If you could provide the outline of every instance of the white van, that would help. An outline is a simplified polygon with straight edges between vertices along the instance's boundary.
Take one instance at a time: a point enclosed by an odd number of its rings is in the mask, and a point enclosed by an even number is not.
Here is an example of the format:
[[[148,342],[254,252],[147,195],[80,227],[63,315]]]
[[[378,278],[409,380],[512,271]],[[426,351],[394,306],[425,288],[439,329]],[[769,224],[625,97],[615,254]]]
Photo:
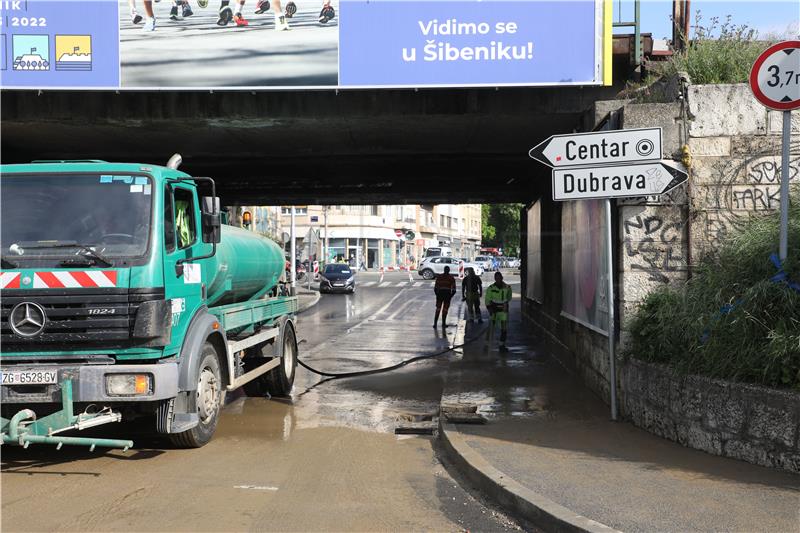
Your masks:
[[[428,247],[425,252],[425,257],[441,256],[452,257],[453,253],[451,247]]]

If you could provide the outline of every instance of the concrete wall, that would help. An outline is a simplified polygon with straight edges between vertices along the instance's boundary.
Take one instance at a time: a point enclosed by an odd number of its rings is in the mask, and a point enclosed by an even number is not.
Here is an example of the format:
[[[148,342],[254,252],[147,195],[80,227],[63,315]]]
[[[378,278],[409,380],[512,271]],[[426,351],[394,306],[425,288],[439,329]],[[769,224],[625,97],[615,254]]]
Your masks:
[[[663,366],[632,360],[621,367],[620,382],[623,393],[621,400],[621,412],[634,424],[655,434],[687,446],[713,454],[747,461],[758,465],[783,469],[800,474],[800,395],[794,392],[776,390],[694,376],[680,376]]]
[[[734,233],[740,224],[754,214],[780,209],[779,188],[782,119],[779,112],[768,110],[753,98],[748,87],[742,85],[689,86],[688,99],[690,117],[688,145],[691,156],[691,215],[690,254],[693,264],[706,254],[714,252],[725,238]],[[800,141],[796,136],[791,148],[790,171],[791,183],[800,184]],[[792,115],[792,134],[800,134],[800,113],[795,111]]]

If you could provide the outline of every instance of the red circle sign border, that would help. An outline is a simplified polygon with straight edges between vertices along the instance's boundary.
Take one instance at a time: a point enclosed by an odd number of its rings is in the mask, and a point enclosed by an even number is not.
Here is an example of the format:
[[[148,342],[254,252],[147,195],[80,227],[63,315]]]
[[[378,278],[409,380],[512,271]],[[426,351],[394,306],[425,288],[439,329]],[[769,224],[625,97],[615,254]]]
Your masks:
[[[765,95],[758,86],[758,71],[767,58],[779,51],[788,48],[794,48],[799,49],[797,53],[800,53],[800,40],[791,40],[778,43],[768,48],[757,58],[752,67],[749,78],[749,85],[756,99],[765,106],[771,109],[785,111],[800,108],[800,100],[789,102],[781,102],[772,100]]]

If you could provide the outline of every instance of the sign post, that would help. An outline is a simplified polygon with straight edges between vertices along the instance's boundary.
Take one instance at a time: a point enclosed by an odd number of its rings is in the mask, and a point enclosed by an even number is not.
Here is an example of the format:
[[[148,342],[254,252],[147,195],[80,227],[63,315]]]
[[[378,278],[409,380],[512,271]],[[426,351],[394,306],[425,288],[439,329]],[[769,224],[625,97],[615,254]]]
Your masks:
[[[770,47],[757,58],[752,67],[749,79],[750,87],[756,99],[770,109],[782,111],[782,159],[781,168],[779,257],[782,263],[786,260],[788,253],[789,174],[789,159],[791,128],[791,110],[800,108],[800,40],[780,42]]]
[[[618,130],[552,136],[529,150],[530,157],[553,168],[552,172],[553,200],[558,201],[604,199],[605,207],[607,259],[607,301],[611,420],[618,420],[616,365],[613,240],[612,228],[611,199],[618,197],[631,197],[663,194],[688,180],[688,174],[662,159],[662,128],[640,128],[642,129]]]

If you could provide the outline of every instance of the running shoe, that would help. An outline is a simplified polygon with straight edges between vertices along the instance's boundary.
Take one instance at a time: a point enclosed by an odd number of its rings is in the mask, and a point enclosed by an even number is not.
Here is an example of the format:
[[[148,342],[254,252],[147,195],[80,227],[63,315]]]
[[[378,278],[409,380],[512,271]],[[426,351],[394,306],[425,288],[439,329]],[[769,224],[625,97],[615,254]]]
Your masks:
[[[333,7],[329,5],[327,5],[322,8],[319,18],[319,23],[324,24],[335,18],[335,11]]]
[[[169,18],[174,21],[178,21],[178,9],[176,5],[173,5],[170,12]]]
[[[188,1],[183,3],[182,10],[182,17],[186,18],[187,17],[193,16],[193,12],[188,2]]]
[[[288,22],[286,19],[285,15],[276,15],[275,20],[275,30],[280,31],[286,31],[290,30]]]
[[[233,11],[228,5],[221,7],[219,13],[219,17],[217,23],[218,26],[225,26],[231,22],[233,18]]]
[[[209,2],[209,0],[197,0],[197,4],[199,8],[203,9],[207,7]]]
[[[296,4],[292,1],[289,1],[286,5],[285,10],[285,14],[286,18],[292,18],[295,13],[297,12],[297,8]]]
[[[151,32],[155,30],[156,26],[156,22],[155,18],[147,18],[142,29],[145,31]]]
[[[238,13],[234,14],[233,19],[236,25],[240,27],[244,27],[249,25],[248,21],[245,19],[241,13]]]
[[[258,0],[256,7],[255,14],[262,14],[266,12],[270,9],[270,0]]]
[[[132,13],[131,16],[131,20],[134,25],[141,23],[143,19],[143,17],[137,13]]]

